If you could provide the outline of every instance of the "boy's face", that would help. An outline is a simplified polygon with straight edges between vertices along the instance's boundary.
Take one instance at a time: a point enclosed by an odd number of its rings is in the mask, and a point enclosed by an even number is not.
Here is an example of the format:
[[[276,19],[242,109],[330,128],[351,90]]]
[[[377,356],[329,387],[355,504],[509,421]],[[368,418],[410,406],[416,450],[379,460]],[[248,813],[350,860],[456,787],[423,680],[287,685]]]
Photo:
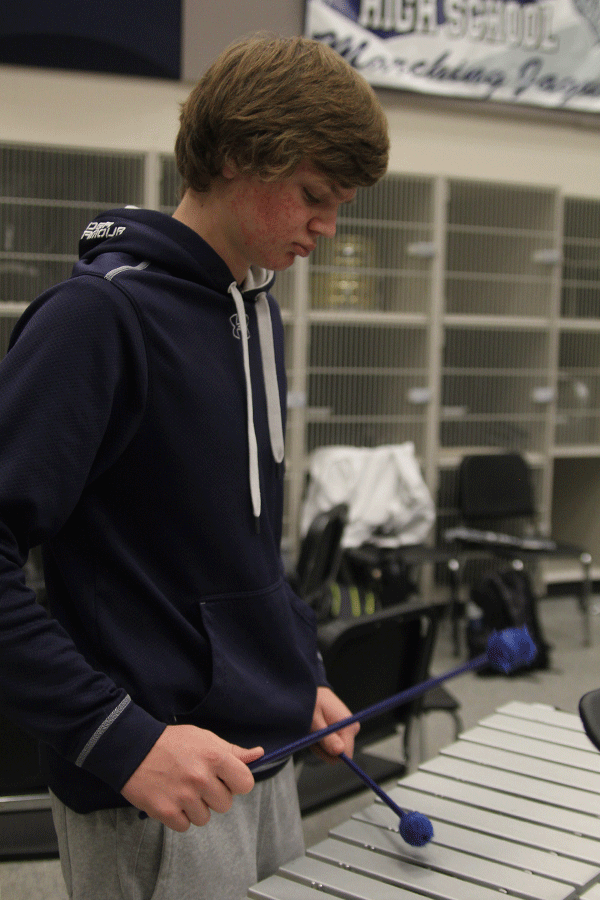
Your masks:
[[[231,167],[226,166],[223,172],[226,183],[226,237],[234,264],[233,274],[244,276],[248,266],[254,264],[268,269],[281,270],[289,267],[297,256],[306,257],[315,248],[318,236],[335,236],[337,215],[340,204],[353,200],[357,189],[344,189],[335,184],[308,163],[302,163],[290,177],[274,182],[266,182],[255,176],[240,175]]]

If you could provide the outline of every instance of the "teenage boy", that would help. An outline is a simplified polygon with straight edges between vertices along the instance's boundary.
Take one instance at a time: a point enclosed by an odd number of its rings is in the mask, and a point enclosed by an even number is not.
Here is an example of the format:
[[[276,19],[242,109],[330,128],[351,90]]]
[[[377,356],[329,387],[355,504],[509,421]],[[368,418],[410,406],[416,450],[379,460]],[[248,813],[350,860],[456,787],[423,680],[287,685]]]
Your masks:
[[[339,206],[384,175],[389,142],[385,118],[371,88],[337,54],[315,41],[258,36],[229,47],[202,78],[183,107],[175,154],[183,182],[182,200],[173,216],[130,208],[101,215],[84,230],[73,276],[33,302],[17,325],[0,373],[0,692],[2,710],[40,740],[43,773],[50,785],[64,877],[73,900],[126,898],[240,900],[249,886],[304,850],[291,761],[252,776],[247,764],[273,749],[349,714],[329,687],[317,653],[313,615],[288,587],[280,560],[286,391],[281,317],[270,292],[274,273],[313,251],[318,238],[334,236]],[[41,543],[50,616],[38,605],[21,572],[30,549]],[[324,739],[320,752],[331,757],[353,749],[356,725]]]

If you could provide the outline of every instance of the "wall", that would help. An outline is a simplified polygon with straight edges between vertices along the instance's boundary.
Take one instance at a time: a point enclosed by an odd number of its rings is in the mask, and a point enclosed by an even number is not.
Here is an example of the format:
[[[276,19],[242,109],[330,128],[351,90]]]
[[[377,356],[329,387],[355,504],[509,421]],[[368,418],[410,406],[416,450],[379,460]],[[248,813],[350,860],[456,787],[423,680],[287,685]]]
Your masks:
[[[382,96],[390,124],[392,143],[390,166],[391,170],[558,186],[568,195],[600,197],[600,118],[584,117],[562,112],[549,113],[527,108],[515,109],[497,104],[493,107],[463,102],[420,97],[404,93],[386,91]]]
[[[210,4],[203,0],[182,0],[182,78],[194,82],[222,48],[241,35],[257,31],[268,30],[284,35],[301,34],[304,24],[304,0],[237,0],[230,4]]]
[[[389,118],[392,142],[390,171],[501,180],[559,186],[566,195],[600,197],[600,121],[567,113],[542,113],[534,109],[517,110],[492,108],[384,90],[380,95]],[[190,85],[163,81],[18,68],[0,67],[0,140],[74,146],[171,152],[176,131],[179,105],[190,89]]]

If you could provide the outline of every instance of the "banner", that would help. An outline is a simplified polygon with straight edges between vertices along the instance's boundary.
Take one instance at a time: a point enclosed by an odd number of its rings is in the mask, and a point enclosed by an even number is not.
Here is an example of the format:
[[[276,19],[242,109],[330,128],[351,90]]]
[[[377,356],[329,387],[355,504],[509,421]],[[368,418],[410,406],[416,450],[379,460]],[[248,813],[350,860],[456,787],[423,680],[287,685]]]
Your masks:
[[[307,0],[305,35],[331,45],[374,86],[400,89],[447,96],[591,112],[600,112],[600,0],[392,0]]]

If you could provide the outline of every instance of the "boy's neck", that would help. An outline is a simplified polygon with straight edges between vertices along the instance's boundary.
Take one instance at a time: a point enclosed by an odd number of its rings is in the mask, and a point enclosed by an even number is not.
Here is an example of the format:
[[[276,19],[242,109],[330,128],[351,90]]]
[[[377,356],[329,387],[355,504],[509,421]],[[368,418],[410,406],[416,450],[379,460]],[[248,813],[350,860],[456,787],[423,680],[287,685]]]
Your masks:
[[[184,194],[180,203],[173,214],[174,218],[191,228],[221,257],[228,266],[238,284],[242,283],[246,276],[248,268],[245,262],[240,262],[235,259],[227,240],[227,228],[223,213],[224,208],[222,194],[226,188],[226,184],[221,185],[217,178],[210,187],[209,191],[201,193],[188,188]]]

